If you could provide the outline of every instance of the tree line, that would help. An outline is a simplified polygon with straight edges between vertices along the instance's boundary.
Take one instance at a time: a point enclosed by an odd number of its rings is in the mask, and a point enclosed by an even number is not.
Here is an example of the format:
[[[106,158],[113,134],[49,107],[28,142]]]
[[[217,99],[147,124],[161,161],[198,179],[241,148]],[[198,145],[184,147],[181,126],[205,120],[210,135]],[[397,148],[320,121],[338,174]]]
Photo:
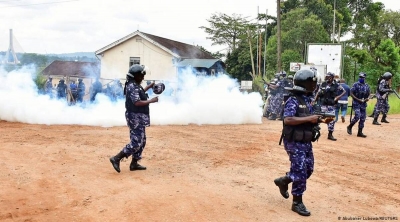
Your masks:
[[[397,88],[400,84],[399,64],[400,60],[400,12],[386,9],[383,3],[370,0],[280,0],[281,60],[282,64],[278,64],[277,53],[277,17],[259,13],[256,19],[252,20],[237,14],[229,15],[222,13],[215,13],[207,20],[210,25],[199,27],[207,33],[214,45],[223,45],[228,46],[228,52],[224,54],[213,54],[218,58],[224,57],[228,73],[234,78],[241,80],[251,80],[261,82],[261,78],[272,79],[279,66],[288,73],[290,62],[305,62],[306,43],[343,43],[344,50],[343,78],[350,84],[357,81],[359,72],[367,72],[367,82],[375,90],[377,79],[385,72],[393,73],[392,86]]]

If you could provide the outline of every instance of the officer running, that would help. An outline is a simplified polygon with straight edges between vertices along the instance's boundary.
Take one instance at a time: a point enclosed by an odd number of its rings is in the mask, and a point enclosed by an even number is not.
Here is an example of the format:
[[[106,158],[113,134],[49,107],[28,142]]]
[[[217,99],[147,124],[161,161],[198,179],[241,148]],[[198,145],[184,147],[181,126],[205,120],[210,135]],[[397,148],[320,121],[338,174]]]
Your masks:
[[[289,199],[288,187],[289,183],[293,182],[291,192],[293,196],[292,211],[304,216],[309,216],[312,214],[306,208],[302,200],[303,193],[305,192],[307,180],[313,172],[314,168],[314,159],[312,146],[312,142],[317,140],[319,136],[319,130],[318,123],[323,122],[327,123],[334,119],[327,119],[323,120],[320,115],[313,115],[313,108],[311,104],[312,98],[312,93],[315,89],[317,82],[317,78],[316,73],[310,70],[298,70],[294,76],[294,88],[288,89],[291,93],[284,107],[284,118],[283,137],[284,147],[289,157],[291,164],[290,170],[285,176],[275,179],[274,183],[279,187],[280,193],[285,199]]]

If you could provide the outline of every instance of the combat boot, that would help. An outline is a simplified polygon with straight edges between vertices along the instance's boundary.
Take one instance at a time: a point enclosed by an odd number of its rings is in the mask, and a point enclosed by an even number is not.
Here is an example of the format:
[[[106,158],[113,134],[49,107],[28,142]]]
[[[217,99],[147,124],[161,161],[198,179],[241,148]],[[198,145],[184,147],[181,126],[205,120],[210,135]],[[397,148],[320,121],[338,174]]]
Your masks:
[[[268,120],[276,120],[277,117],[276,114],[270,114],[270,117],[269,115]]]
[[[347,128],[347,133],[350,135],[352,135],[352,128],[354,125],[354,123],[350,123],[349,127],[348,125]]]
[[[386,119],[387,115],[385,113],[382,117],[381,122],[384,123],[389,123]]]
[[[293,196],[292,210],[300,215],[305,216],[310,216],[311,214],[306,208],[302,201],[302,196]]]
[[[143,166],[138,163],[138,160],[137,160],[132,157],[132,160],[130,166],[130,171],[141,170],[146,170],[146,167]]]
[[[288,184],[292,182],[292,181],[288,176],[285,176],[278,178],[274,180],[274,183],[279,187],[280,193],[285,199],[288,199],[289,197],[288,188]]]
[[[110,158],[110,162],[111,162],[115,170],[119,173],[120,173],[120,162],[125,156],[126,158],[126,154],[122,151],[115,156]]]
[[[360,128],[359,127],[357,137],[364,137],[362,138],[368,137],[366,135],[362,133],[362,130],[364,129]]]
[[[268,118],[270,114],[270,112],[268,110],[264,115],[264,117]]]
[[[376,117],[375,117],[372,124],[375,125],[382,125],[377,121],[379,116],[379,115]]]
[[[334,141],[338,140],[337,139],[333,137],[333,131],[329,131],[328,135],[328,139]]]

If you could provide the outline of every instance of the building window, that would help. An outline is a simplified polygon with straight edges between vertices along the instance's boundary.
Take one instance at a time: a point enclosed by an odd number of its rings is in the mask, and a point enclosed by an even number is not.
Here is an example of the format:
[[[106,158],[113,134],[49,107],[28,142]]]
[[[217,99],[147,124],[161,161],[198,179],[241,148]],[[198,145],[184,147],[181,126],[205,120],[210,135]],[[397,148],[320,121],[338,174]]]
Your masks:
[[[140,64],[140,57],[130,57],[129,66],[130,67],[134,64]]]

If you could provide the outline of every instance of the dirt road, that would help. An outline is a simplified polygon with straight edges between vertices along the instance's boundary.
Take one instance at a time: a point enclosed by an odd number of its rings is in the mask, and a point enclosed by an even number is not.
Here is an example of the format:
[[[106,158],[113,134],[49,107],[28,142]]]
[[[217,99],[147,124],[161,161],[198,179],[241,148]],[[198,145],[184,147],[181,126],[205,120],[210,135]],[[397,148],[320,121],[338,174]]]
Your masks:
[[[116,173],[109,162],[109,157],[119,152],[129,139],[127,127],[114,127],[110,128],[67,125],[33,125],[0,121],[0,136],[2,156],[0,178],[0,221],[209,221],[338,221],[338,217],[374,218],[385,217],[400,220],[400,132],[400,115],[389,115],[389,124],[374,126],[368,118],[364,132],[368,137],[364,139],[348,135],[345,130],[346,123],[337,123],[334,135],[339,141],[327,141],[327,125],[322,126],[322,135],[319,141],[314,143],[315,171],[308,183],[304,198],[305,205],[313,214],[305,219],[290,210],[291,200],[283,199],[273,182],[274,178],[283,175],[289,168],[288,156],[278,142],[282,122],[264,120],[260,125],[224,125],[152,126],[147,129],[148,142],[141,163],[147,167],[146,171],[129,172],[129,161],[121,162],[121,174]]]

